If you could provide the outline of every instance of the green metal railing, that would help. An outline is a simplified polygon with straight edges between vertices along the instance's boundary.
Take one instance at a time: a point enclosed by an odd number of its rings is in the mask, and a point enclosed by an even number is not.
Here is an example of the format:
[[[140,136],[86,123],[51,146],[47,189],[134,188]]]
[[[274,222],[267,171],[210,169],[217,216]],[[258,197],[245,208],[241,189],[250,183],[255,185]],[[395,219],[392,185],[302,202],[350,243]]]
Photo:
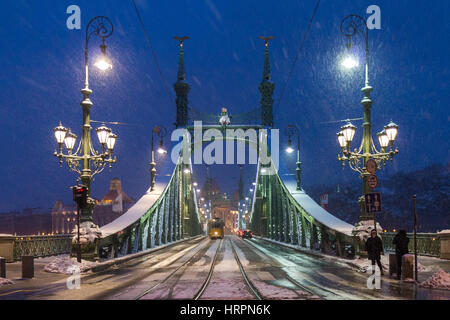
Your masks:
[[[70,249],[72,236],[71,234],[62,234],[64,235],[32,236],[15,236],[14,241],[14,260],[21,260],[22,256],[42,257],[70,253]]]
[[[431,256],[440,257],[440,242],[437,233],[417,233],[417,250],[419,255]],[[391,232],[387,232],[382,234],[383,243],[385,251],[395,251],[395,247],[393,244],[393,239],[396,233]],[[408,233],[407,235],[410,240],[409,243],[409,252],[414,254],[414,242],[413,233]]]

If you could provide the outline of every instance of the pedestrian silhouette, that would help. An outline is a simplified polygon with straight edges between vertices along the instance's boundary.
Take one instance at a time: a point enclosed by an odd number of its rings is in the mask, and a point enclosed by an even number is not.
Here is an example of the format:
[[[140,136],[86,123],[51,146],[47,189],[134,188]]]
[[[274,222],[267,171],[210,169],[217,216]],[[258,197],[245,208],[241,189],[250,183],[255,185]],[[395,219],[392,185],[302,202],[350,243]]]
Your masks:
[[[377,232],[374,228],[371,232],[371,235],[366,242],[365,247],[365,251],[366,251],[368,255],[368,259],[371,260],[372,264],[372,269],[374,273],[375,271],[375,261],[380,269],[381,276],[382,275],[384,274],[382,266],[380,259],[381,259],[381,254],[383,251],[383,246],[382,241],[379,236],[378,238]]]
[[[393,244],[395,245],[396,258],[397,262],[397,279],[399,280],[401,279],[402,265],[402,258],[404,254],[408,254],[409,251],[408,246],[409,242],[409,238],[408,238],[405,230],[401,229],[398,233],[394,238],[393,240]]]

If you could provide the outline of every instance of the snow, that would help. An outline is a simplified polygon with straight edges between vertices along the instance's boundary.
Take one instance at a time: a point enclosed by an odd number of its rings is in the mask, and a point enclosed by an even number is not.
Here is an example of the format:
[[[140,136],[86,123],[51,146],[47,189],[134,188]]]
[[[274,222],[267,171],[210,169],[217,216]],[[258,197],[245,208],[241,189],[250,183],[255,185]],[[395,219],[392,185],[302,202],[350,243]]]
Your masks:
[[[101,237],[102,233],[99,227],[93,223],[89,221],[86,221],[80,224],[80,243],[82,244],[93,243],[96,239]],[[78,226],[76,225],[74,230],[73,233],[72,242],[77,243],[78,239]]]
[[[352,235],[353,225],[341,220],[328,212],[318,204],[302,190],[300,191],[296,190],[296,180],[291,178],[282,178],[283,182],[289,191],[292,196],[303,209],[315,219],[322,224],[333,230],[343,233],[350,236]]]
[[[365,241],[369,238],[370,234],[370,233],[374,228],[374,221],[372,220],[365,220],[359,222],[355,224],[355,226],[352,231],[352,235],[357,236],[361,241]],[[381,234],[383,231],[379,223],[377,221],[377,234]]]
[[[450,229],[445,229],[447,230],[443,230],[439,232],[437,233],[439,234],[450,234]]]
[[[441,269],[428,278],[427,280],[421,283],[421,286],[430,288],[450,290],[450,273],[447,273]]]
[[[251,280],[254,285],[263,296],[264,299],[271,300],[303,300],[301,299],[310,300],[320,300],[320,297],[311,295],[310,293],[300,289],[290,289],[279,285],[275,285],[259,280]]]
[[[170,177],[163,176],[159,176],[158,180],[155,184],[154,190],[150,192],[150,189],[138,200],[136,204],[131,207],[128,211],[110,223],[104,226],[100,229],[102,233],[102,237],[106,237],[110,235],[118,232],[124,229],[130,225],[134,223],[148,211],[157,201],[161,195],[168,184]]]
[[[14,283],[14,282],[8,279],[0,277],[0,287],[7,285],[15,284]]]
[[[98,264],[98,262],[93,262],[84,260],[80,263],[77,262],[76,258],[72,258],[68,255],[62,255],[55,258],[49,263],[44,267],[44,271],[52,273],[56,273],[71,274],[73,273],[74,267],[78,267],[81,273],[87,271],[94,266]]]
[[[358,272],[365,273],[371,268],[371,261],[366,258],[359,258],[357,259],[351,260],[351,263],[358,266],[359,269],[357,269]],[[380,260],[382,264],[384,273],[389,271],[389,256],[390,255],[386,254],[385,255],[381,255],[381,259]],[[426,272],[430,270],[429,267],[427,267],[418,262],[418,271],[421,272]]]

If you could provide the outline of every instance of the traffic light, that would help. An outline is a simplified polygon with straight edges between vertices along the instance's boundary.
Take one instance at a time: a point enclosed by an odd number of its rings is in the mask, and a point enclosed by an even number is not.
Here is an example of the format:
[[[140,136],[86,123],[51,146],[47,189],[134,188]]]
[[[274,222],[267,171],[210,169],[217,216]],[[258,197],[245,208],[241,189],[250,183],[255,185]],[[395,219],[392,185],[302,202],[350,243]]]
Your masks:
[[[74,186],[72,187],[73,195],[73,201],[75,201],[80,209],[86,208],[87,204],[88,193],[88,189],[86,186],[82,185],[80,186]]]

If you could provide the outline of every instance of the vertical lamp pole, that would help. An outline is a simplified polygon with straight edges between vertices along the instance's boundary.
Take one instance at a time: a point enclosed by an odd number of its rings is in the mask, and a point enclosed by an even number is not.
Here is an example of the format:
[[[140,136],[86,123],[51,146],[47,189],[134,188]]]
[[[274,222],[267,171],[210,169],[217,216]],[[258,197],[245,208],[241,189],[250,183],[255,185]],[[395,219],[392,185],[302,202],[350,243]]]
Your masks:
[[[53,153],[58,158],[61,166],[64,158],[70,170],[76,172],[79,176],[78,180],[87,188],[87,205],[79,210],[79,217],[81,224],[85,223],[89,223],[93,224],[92,213],[95,203],[94,199],[90,198],[91,192],[91,182],[94,175],[103,171],[108,163],[111,169],[112,163],[116,163],[116,157],[112,158],[112,155],[117,136],[108,128],[103,123],[96,131],[101,147],[101,152],[95,151],[91,140],[91,129],[90,110],[93,104],[89,97],[92,91],[89,87],[88,48],[89,40],[93,34],[101,38],[102,42],[100,46],[101,52],[100,58],[94,65],[102,71],[113,68],[110,62],[106,55],[106,49],[105,40],[113,34],[113,26],[109,18],[102,16],[98,16],[89,21],[86,27],[85,39],[84,58],[85,76],[84,87],[81,91],[83,98],[81,105],[83,114],[82,135],[78,147],[74,149],[77,136],[68,129],[59,124],[54,130],[55,137],[57,141],[59,150]],[[68,152],[63,154],[63,148],[64,144]]]
[[[295,125],[289,125],[287,126],[288,138],[288,145],[285,151],[290,154],[294,152],[295,151],[292,147],[292,141],[291,139],[292,135],[296,134],[297,138],[297,151],[296,172],[296,181],[297,183],[296,190],[299,191],[301,190],[301,171],[300,150],[300,133],[299,128],[298,126],[294,124]]]
[[[161,155],[163,155],[167,153],[167,151],[164,147],[163,143],[163,139],[167,132],[167,130],[162,126],[155,126],[152,131],[152,140],[151,145],[152,143],[151,156],[150,170],[151,180],[151,186],[150,191],[154,191],[156,175],[156,165],[155,161],[154,142],[154,136],[156,135],[160,137],[160,144],[157,150],[157,152]]]
[[[367,169],[367,163],[371,158],[375,161],[378,167],[384,166],[387,160],[393,160],[394,155],[398,153],[398,150],[393,151],[393,144],[397,135],[398,127],[395,123],[391,122],[385,126],[383,131],[377,134],[381,149],[382,150],[378,151],[373,141],[371,131],[371,111],[372,101],[370,95],[372,88],[369,84],[369,56],[368,29],[365,19],[357,15],[348,15],[342,22],[340,27],[342,34],[348,39],[347,48],[350,49],[352,45],[351,41],[353,36],[359,34],[363,35],[365,42],[365,79],[364,86],[361,90],[364,96],[361,102],[364,111],[363,120],[363,135],[360,147],[352,151],[350,146],[356,131],[356,127],[348,121],[347,124],[341,127],[341,131],[337,133],[337,138],[342,151],[342,155],[338,155],[338,159],[344,167],[347,161],[351,169],[359,173],[362,180],[362,195],[359,199],[361,214],[360,220],[374,220],[374,227],[376,231],[375,215],[366,212],[365,203],[365,195],[372,192],[371,188],[368,184],[368,179],[371,174]],[[352,68],[358,65],[357,61],[351,57],[347,57],[342,62],[343,67],[348,68]],[[391,148],[387,152],[387,146]]]
[[[418,270],[417,251],[417,219],[418,221],[416,206],[416,195],[414,195],[413,198],[414,216],[414,247],[415,265],[415,277],[416,283],[418,280]]]

